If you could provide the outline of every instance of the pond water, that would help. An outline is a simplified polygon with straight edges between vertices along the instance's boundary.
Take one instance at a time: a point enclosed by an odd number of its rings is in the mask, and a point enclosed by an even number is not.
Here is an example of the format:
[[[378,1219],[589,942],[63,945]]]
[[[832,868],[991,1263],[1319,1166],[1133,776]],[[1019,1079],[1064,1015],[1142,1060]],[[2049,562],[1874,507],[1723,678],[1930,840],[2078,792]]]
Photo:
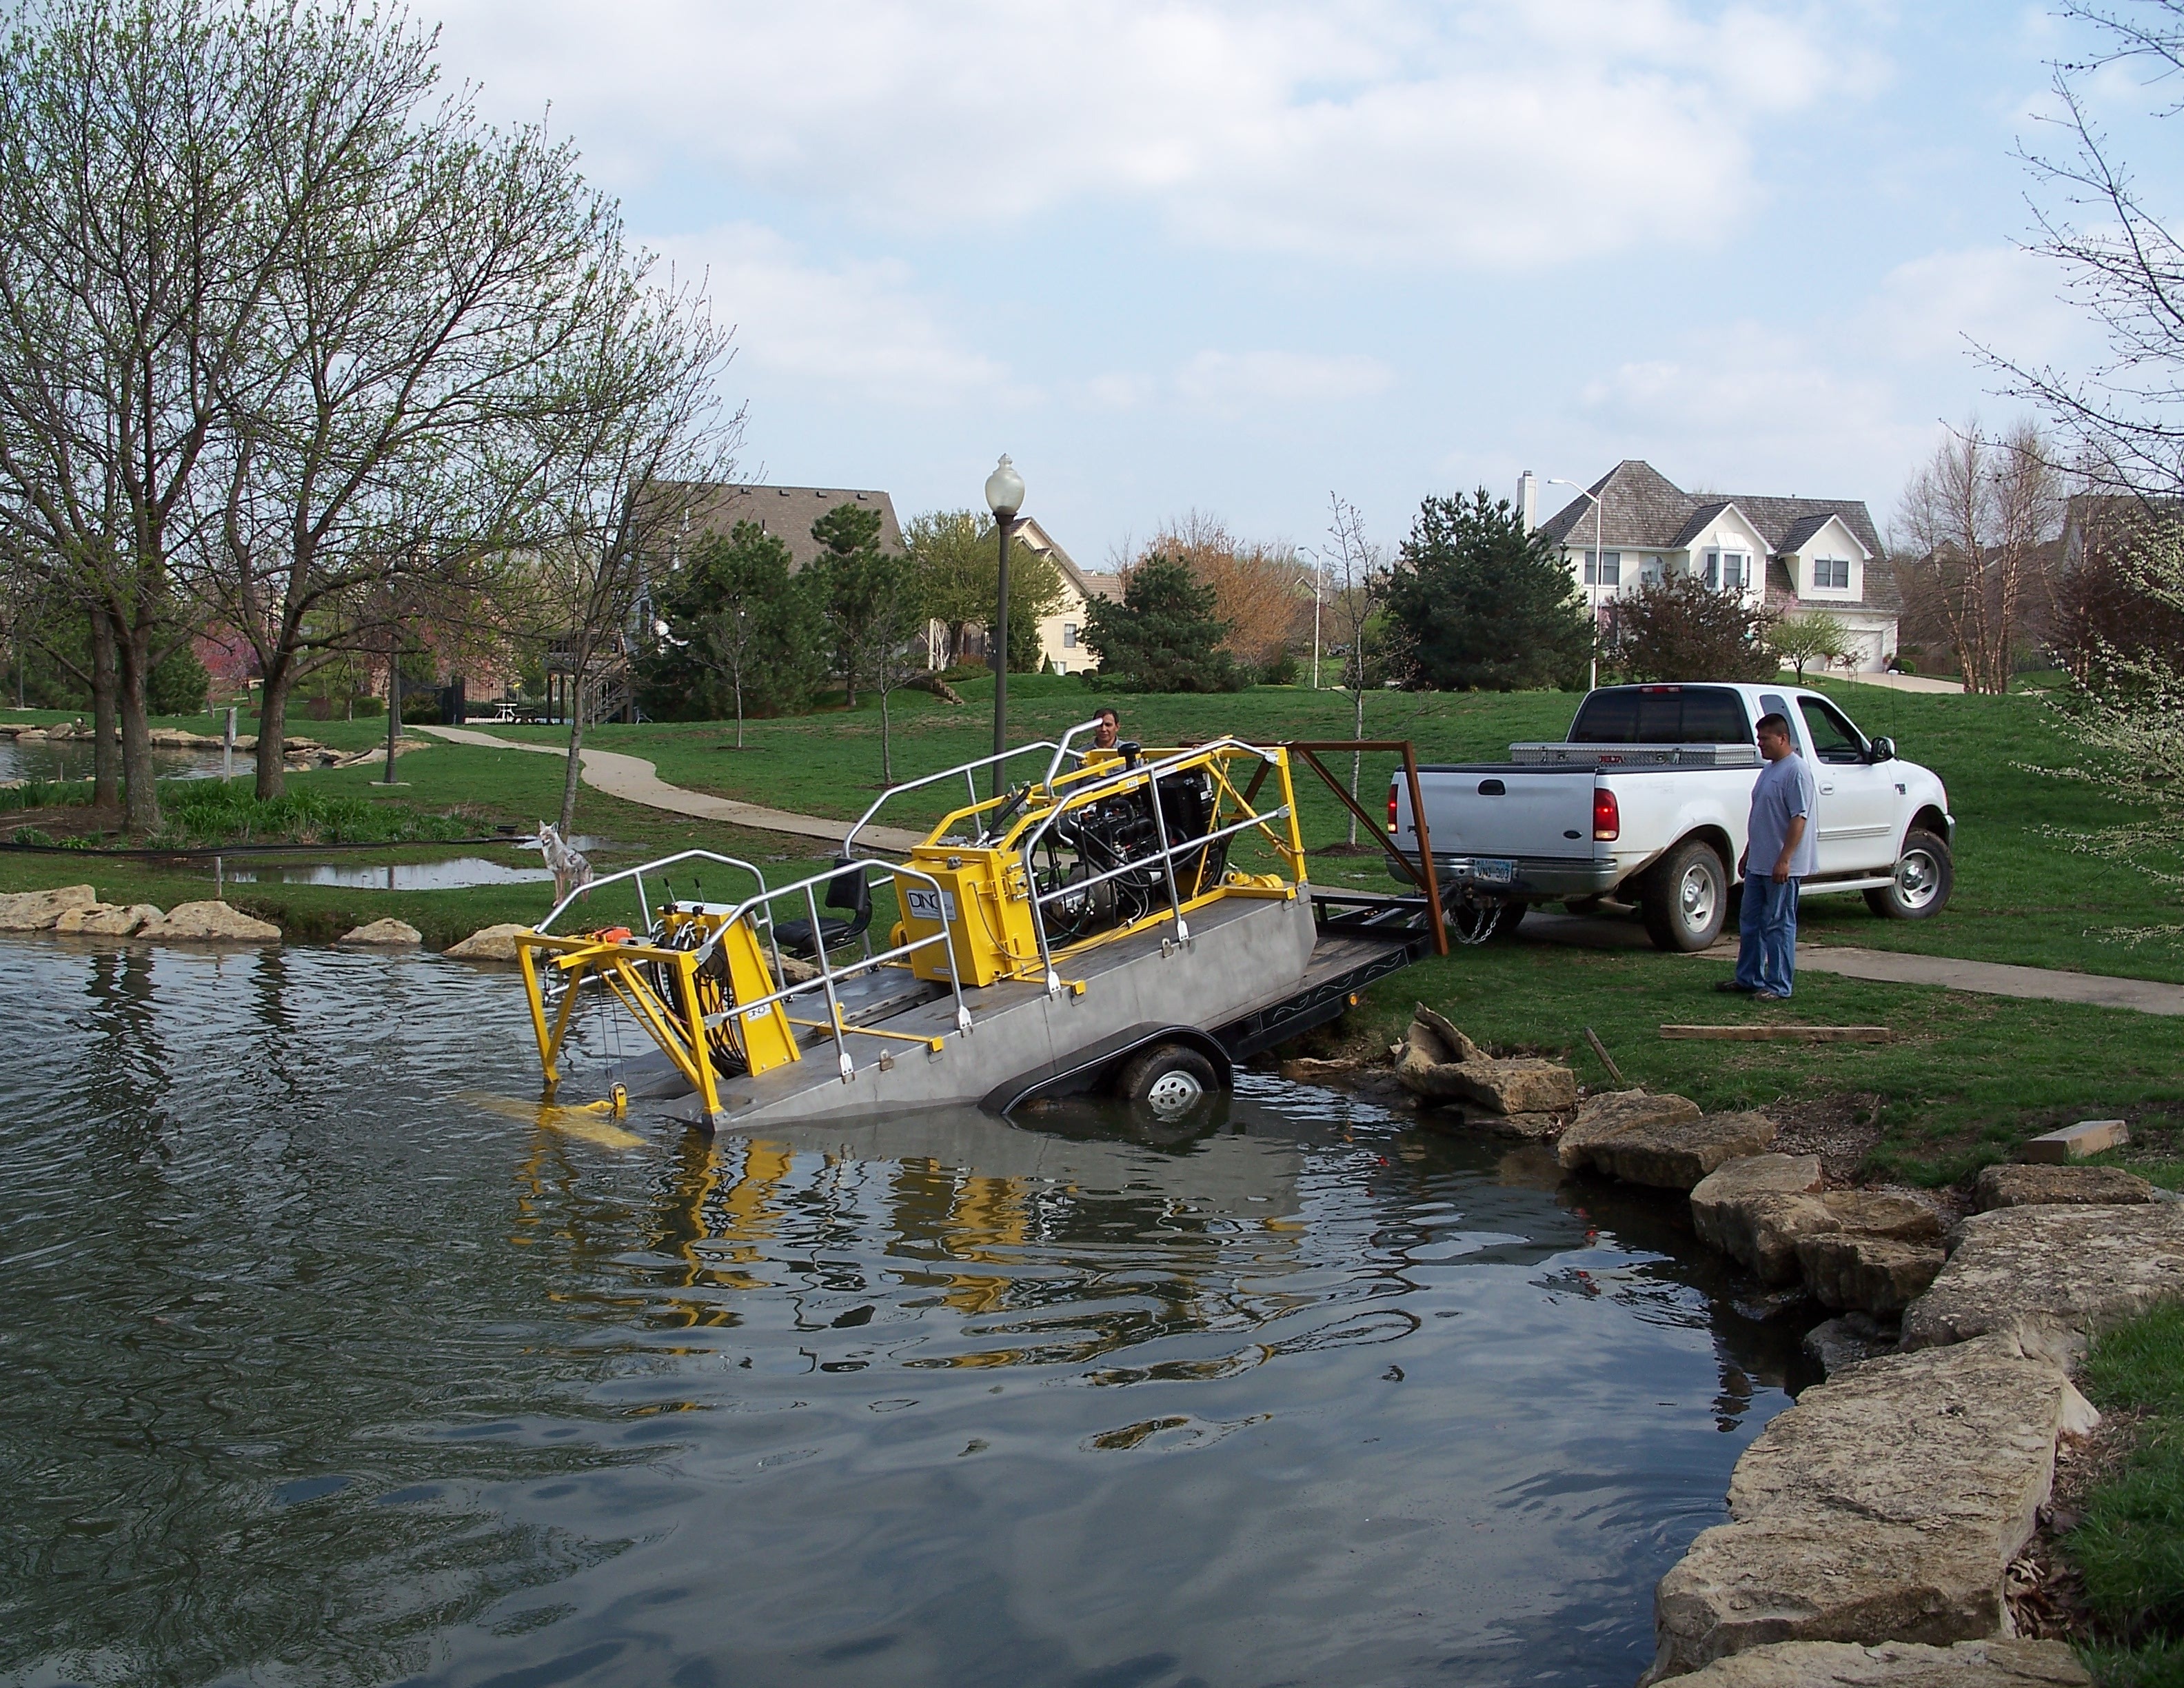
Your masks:
[[[1699,1529],[1720,1519],[1730,1467],[1784,1396],[1790,1335],[1747,1322],[1669,1202],[1558,1183],[1548,1156],[1435,1134],[1340,1095],[1249,1078],[1218,1129],[1163,1145],[1122,1116],[1070,1113],[1037,1128],[957,1111],[744,1140],[540,1110],[516,980],[437,961],[298,950],[218,955],[0,939],[14,1035],[0,1079],[0,1340],[1,1681],[17,1684],[1038,1685],[1629,1683],[1651,1655],[1651,1585]],[[593,1095],[608,1076],[595,1045],[567,1088]]]
[[[24,743],[0,736],[0,781],[23,779],[64,780],[86,779],[93,775],[94,749],[90,740],[36,741]],[[222,769],[222,751],[177,749],[153,750],[149,753],[158,777],[218,777]],[[237,776],[248,776],[254,771],[254,759],[248,753],[237,752],[233,761]]]
[[[220,872],[226,883],[271,883],[314,884],[393,890],[430,890],[483,885],[551,881],[553,873],[542,865],[528,866],[505,863],[482,857],[464,856],[424,863],[374,865],[355,860],[300,863],[269,863],[240,856],[222,858]]]

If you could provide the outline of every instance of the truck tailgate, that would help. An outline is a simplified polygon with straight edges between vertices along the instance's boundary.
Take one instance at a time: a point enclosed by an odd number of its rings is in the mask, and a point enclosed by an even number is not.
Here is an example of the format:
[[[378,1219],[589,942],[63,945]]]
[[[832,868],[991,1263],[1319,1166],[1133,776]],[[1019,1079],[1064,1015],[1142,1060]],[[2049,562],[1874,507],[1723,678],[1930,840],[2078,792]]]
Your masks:
[[[1476,855],[1513,858],[1590,857],[1595,769],[1523,766],[1504,763],[1420,767],[1431,846],[1436,857]],[[1416,834],[1409,816],[1407,788],[1397,781],[1396,846],[1416,850]]]

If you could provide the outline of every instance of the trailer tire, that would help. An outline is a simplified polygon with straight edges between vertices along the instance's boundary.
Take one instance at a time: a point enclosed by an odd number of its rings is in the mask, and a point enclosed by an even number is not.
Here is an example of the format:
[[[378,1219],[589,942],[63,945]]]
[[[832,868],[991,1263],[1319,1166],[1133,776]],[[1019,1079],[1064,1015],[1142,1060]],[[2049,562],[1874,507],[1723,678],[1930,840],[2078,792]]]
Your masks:
[[[1504,941],[1512,939],[1530,908],[1530,905],[1522,900],[1513,900],[1502,905],[1499,920],[1492,936],[1493,941]]]
[[[1669,952],[1691,953],[1708,949],[1720,933],[1729,903],[1730,876],[1719,854],[1709,844],[1694,837],[1677,844],[1649,874],[1641,898],[1642,918],[1654,947]]]
[[[1147,1110],[1165,1123],[1180,1121],[1208,1106],[1220,1088],[1213,1064],[1201,1052],[1179,1044],[1158,1044],[1133,1056],[1122,1069],[1114,1088],[1124,1100]]]
[[[1886,888],[1869,889],[1864,894],[1869,910],[1880,917],[1899,920],[1924,919],[1939,912],[1948,902],[1953,886],[1953,860],[1948,844],[1940,837],[1921,827],[1908,831],[1896,866],[1893,883]]]

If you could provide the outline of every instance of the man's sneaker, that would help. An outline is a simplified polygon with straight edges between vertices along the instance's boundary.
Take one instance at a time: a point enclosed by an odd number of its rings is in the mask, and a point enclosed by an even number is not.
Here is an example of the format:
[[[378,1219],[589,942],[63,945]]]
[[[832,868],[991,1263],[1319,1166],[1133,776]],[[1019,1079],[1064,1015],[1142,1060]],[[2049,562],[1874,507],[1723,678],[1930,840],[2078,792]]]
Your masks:
[[[1755,994],[1758,988],[1732,978],[1717,982],[1713,988],[1718,992],[1729,994]]]
[[[1762,989],[1752,993],[1752,1000],[1756,1002],[1773,1003],[1786,1000],[1786,997],[1767,990]]]

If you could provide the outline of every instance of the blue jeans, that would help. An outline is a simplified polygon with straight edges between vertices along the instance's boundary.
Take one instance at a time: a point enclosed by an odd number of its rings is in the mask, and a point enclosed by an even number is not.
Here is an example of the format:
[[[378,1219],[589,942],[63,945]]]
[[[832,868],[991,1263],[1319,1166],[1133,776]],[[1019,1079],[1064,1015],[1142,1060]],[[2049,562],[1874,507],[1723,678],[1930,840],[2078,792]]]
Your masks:
[[[1744,880],[1740,922],[1740,948],[1736,978],[1740,985],[1787,998],[1792,992],[1799,880],[1796,877],[1778,883],[1769,874],[1752,872]]]

